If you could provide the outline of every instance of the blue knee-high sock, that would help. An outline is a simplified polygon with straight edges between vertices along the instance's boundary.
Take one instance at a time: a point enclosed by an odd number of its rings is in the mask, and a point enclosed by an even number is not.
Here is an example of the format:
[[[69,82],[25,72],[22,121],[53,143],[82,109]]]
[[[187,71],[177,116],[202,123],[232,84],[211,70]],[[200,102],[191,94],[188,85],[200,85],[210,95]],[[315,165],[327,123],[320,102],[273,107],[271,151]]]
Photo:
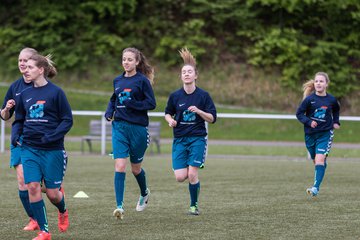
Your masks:
[[[30,204],[28,192],[28,190],[19,190],[19,197],[25,210],[27,214],[30,218],[34,218],[33,213],[31,209]]]
[[[116,203],[118,208],[122,208],[123,207],[123,203],[125,187],[125,177],[126,173],[124,172],[115,172],[114,183],[115,193],[116,199]]]
[[[141,168],[141,172],[137,175],[136,176],[134,175],[140,188],[141,197],[142,196],[146,196],[147,194],[147,190],[146,192],[147,188],[146,179],[145,171],[142,169]]]
[[[48,223],[46,209],[45,205],[43,200],[40,200],[40,201],[32,203],[30,203],[31,208],[33,212],[34,216],[37,221],[41,231],[45,231],[48,232]]]
[[[66,209],[66,206],[64,197],[64,195],[59,203],[53,203],[53,205],[57,207],[60,213],[65,213]]]
[[[195,184],[193,184],[189,183],[190,200],[191,200],[190,206],[197,206],[198,204],[198,198],[200,191],[200,182],[199,182]]]
[[[319,191],[320,185],[324,177],[325,173],[325,166],[323,165],[315,165],[315,170],[314,183],[314,187],[316,187]]]

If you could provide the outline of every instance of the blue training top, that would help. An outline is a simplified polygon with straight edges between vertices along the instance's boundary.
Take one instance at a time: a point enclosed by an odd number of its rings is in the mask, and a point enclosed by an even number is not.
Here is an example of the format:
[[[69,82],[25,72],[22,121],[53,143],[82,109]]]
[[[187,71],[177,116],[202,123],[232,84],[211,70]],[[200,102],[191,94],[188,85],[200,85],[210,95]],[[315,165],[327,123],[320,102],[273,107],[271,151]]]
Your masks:
[[[32,87],[32,82],[28,83],[25,82],[23,77],[20,77],[20,78],[11,84],[5,96],[3,104],[1,109],[4,109],[6,105],[8,100],[13,99],[15,100],[16,106],[9,110],[10,116],[9,118],[11,118],[14,112],[16,113],[18,106],[17,102],[18,104],[20,97],[21,93],[28,88]]]
[[[16,146],[16,142],[21,134],[23,135],[23,145],[42,150],[64,150],[64,136],[71,128],[73,124],[72,111],[69,103],[62,89],[49,81],[48,83],[41,87],[32,87],[25,90],[21,95],[17,110],[18,111],[15,115],[15,122],[13,123],[12,140],[13,145]]]
[[[134,76],[129,77],[125,77],[124,73],[113,80],[114,91],[112,96],[109,101],[107,109],[105,113],[105,118],[109,119],[114,118],[115,121],[119,121],[122,120],[131,123],[144,126],[148,126],[149,121],[148,114],[148,110],[152,110],[156,108],[156,102],[152,87],[149,80],[141,73],[137,72]]]
[[[165,114],[169,114],[174,117],[177,122],[177,126],[173,129],[174,137],[176,138],[180,137],[201,136],[206,136],[207,134],[205,124],[205,120],[195,113],[188,110],[189,106],[195,106],[199,109],[205,112],[213,115],[214,119],[212,123],[215,123],[217,116],[216,109],[214,104],[209,94],[205,91],[200,88],[196,87],[195,91],[191,94],[187,94],[183,88],[180,89],[172,93],[169,97],[165,110]]]
[[[296,116],[299,121],[304,124],[304,133],[309,134],[329,130],[333,129],[333,124],[336,123],[340,125],[339,118],[340,105],[335,97],[329,94],[325,96],[319,96],[314,93],[304,99],[297,110]],[[318,125],[314,128],[311,128],[311,121],[316,121]]]

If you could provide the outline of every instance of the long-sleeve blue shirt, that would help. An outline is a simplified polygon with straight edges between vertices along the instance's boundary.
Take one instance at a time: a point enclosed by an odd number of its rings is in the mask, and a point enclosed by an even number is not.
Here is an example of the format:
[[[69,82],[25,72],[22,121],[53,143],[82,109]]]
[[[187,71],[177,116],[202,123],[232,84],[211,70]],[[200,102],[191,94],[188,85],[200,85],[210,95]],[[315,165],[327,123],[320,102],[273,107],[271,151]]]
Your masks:
[[[1,109],[4,109],[6,105],[8,100],[13,99],[14,99],[16,104],[15,105],[9,112],[10,113],[10,117],[8,118],[11,118],[14,112],[16,113],[18,106],[17,102],[19,102],[20,96],[22,92],[28,88],[32,87],[32,82],[28,83],[25,82],[23,77],[20,78],[11,84],[4,98],[4,101]]]
[[[104,116],[108,119],[112,118],[116,121],[127,121],[127,122],[144,126],[148,126],[149,121],[148,114],[148,110],[152,110],[156,108],[156,102],[152,87],[149,80],[141,73],[137,72],[134,76],[130,77],[125,77],[124,73],[113,80],[114,91],[109,101],[107,109]]]
[[[212,114],[214,119],[213,123],[216,121],[217,115],[215,106],[209,94],[205,91],[200,88],[196,87],[195,91],[191,94],[187,94],[183,88],[180,89],[172,93],[169,97],[165,111],[165,114],[168,114],[174,117],[177,122],[177,126],[173,128],[174,137],[176,138],[180,137],[203,136],[207,135],[205,124],[205,120],[195,113],[188,110],[189,106],[195,106],[199,109],[207,113]]]
[[[297,119],[304,124],[304,133],[309,134],[329,130],[333,129],[333,124],[337,122],[340,126],[339,115],[340,107],[338,102],[336,98],[328,93],[326,96],[319,96],[314,93],[304,99],[298,108],[296,114]],[[317,127],[311,129],[311,124],[312,120],[317,122]]]
[[[41,87],[32,87],[25,90],[21,95],[17,110],[18,111],[15,115],[15,121],[13,124],[12,141],[13,145],[22,133],[23,136],[23,145],[37,149],[48,150],[64,150],[64,135],[71,129],[73,122],[72,113],[70,105],[62,89],[49,81],[48,83]]]

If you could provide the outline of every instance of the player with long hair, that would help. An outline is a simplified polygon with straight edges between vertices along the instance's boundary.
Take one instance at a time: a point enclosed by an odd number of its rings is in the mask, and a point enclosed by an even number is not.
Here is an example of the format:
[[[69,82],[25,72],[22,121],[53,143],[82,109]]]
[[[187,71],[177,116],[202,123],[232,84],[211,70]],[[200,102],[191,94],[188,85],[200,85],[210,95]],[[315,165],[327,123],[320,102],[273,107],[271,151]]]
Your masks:
[[[297,110],[296,115],[298,120],[304,125],[305,139],[305,145],[315,166],[314,175],[314,182],[312,187],[306,189],[307,194],[315,198],[319,194],[320,186],[324,177],[327,164],[327,157],[329,154],[333,140],[334,134],[334,129],[339,129],[340,125],[339,118],[340,106],[336,98],[327,92],[327,90],[330,80],[327,73],[323,72],[319,72],[315,74],[315,79],[307,81],[303,86],[304,93],[303,100]]]
[[[67,155],[64,148],[64,136],[71,129],[73,122],[71,109],[63,90],[48,80],[47,77],[52,78],[58,73],[49,57],[45,57],[38,54],[33,54],[28,60],[26,65],[25,78],[33,83],[33,87],[29,88],[22,92],[18,105],[17,111],[13,125],[12,138],[12,143],[14,146],[21,145],[21,160],[23,165],[24,175],[24,180],[28,187],[30,204],[31,209],[38,224],[40,229],[37,236],[32,240],[51,240],[51,235],[48,228],[48,222],[45,204],[42,197],[40,182],[43,180],[46,187],[46,194],[51,203],[57,207],[58,211],[58,227],[60,232],[64,232],[69,228],[68,212],[63,194],[59,189],[63,181],[67,164]]]
[[[198,75],[196,60],[187,48],[183,48],[179,52],[184,62],[181,71],[182,88],[172,93],[169,97],[165,111],[165,119],[168,123],[169,127],[173,128],[173,132],[174,136],[172,148],[172,166],[174,171],[175,177],[178,182],[183,182],[189,178],[190,207],[189,214],[194,215],[199,215],[198,199],[200,191],[200,183],[198,170],[204,167],[207,145],[207,130],[204,122],[215,123],[217,114],[215,106],[209,94],[202,89],[196,86]]]
[[[31,209],[29,199],[27,187],[24,182],[23,171],[23,167],[21,162],[20,153],[20,146],[13,146],[11,143],[10,149],[11,153],[10,158],[10,168],[14,168],[16,171],[18,186],[19,197],[21,201],[22,205],[26,212],[29,218],[29,223],[22,229],[28,231],[38,230],[39,227],[35,219]],[[10,119],[17,111],[17,107],[16,103],[20,98],[21,93],[26,89],[32,87],[32,82],[24,78],[24,76],[21,76],[20,78],[11,84],[5,96],[3,104],[1,111],[1,118],[6,121]],[[26,63],[30,56],[37,53],[36,49],[30,48],[23,48],[20,52],[18,58],[18,66],[19,70],[22,75],[25,73],[26,69]]]
[[[124,196],[127,158],[130,158],[131,170],[136,179],[140,189],[140,196],[136,207],[136,211],[142,211],[146,209],[149,199],[150,191],[147,185],[145,170],[141,167],[147,147],[149,143],[149,136],[147,128],[149,122],[148,111],[156,108],[156,102],[152,87],[154,74],[153,69],[143,54],[137,48],[125,48],[122,53],[122,65],[124,72],[113,80],[113,87],[114,91],[111,97],[104,117],[109,121],[112,121],[112,137],[113,157],[115,160],[115,169],[114,184],[116,203],[116,208],[112,214],[118,219],[123,219],[124,211]]]

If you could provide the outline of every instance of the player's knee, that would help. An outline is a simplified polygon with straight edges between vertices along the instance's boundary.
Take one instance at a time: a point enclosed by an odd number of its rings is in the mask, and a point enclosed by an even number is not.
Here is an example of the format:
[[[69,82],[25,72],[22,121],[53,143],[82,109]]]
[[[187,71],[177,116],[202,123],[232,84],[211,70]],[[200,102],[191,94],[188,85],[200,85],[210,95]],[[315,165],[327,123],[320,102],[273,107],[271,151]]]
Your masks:
[[[197,182],[198,180],[198,174],[194,173],[189,173],[189,182],[193,183],[191,182]]]
[[[175,175],[176,181],[179,182],[183,182],[187,179],[187,175]]]

